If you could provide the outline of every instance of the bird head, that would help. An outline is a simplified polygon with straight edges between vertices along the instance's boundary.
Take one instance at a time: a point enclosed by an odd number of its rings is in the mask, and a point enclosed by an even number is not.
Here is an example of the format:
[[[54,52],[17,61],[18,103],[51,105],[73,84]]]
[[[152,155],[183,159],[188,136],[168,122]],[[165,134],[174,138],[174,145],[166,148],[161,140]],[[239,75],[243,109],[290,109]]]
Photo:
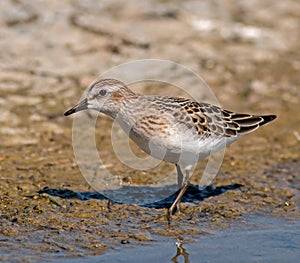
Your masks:
[[[124,83],[118,80],[112,79],[102,79],[92,84],[87,93],[85,98],[76,105],[64,113],[65,117],[72,114],[86,109],[92,109],[106,114],[114,118],[118,113],[124,104],[127,99],[131,97],[135,97],[135,93],[128,88]]]

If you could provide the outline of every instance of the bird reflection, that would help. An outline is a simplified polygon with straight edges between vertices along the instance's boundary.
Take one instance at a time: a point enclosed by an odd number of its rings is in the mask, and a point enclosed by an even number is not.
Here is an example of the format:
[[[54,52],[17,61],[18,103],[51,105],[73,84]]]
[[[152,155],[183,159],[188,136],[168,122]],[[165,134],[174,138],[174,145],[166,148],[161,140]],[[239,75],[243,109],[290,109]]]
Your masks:
[[[189,258],[189,253],[187,253],[186,249],[182,247],[182,243],[180,242],[176,242],[177,250],[176,255],[172,258],[171,259],[172,262],[177,263],[178,263],[178,258],[182,255],[184,259],[184,263],[190,263],[189,259],[188,256]]]

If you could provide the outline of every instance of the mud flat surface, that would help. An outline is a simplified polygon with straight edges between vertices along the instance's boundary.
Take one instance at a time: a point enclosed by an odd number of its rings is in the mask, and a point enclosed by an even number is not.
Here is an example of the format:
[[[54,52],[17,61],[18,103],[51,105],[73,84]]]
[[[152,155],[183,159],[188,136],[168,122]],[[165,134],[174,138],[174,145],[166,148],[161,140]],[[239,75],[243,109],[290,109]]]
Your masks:
[[[223,231],[242,222],[249,216],[270,216],[299,223],[300,213],[300,116],[299,112],[300,90],[300,18],[300,5],[298,1],[220,1],[187,1],[175,4],[170,1],[101,1],[101,5],[93,1],[12,1],[0,2],[0,262],[33,262],[104,254],[130,247],[138,248],[142,245],[154,246],[159,240],[180,241],[186,244],[195,240],[209,235],[210,231]],[[200,193],[195,187],[190,188],[181,207],[181,213],[176,214],[169,226],[165,217],[168,200],[154,207],[125,204],[114,204],[108,207],[108,201],[94,190],[81,173],[74,156],[72,145],[72,119],[62,116],[65,110],[77,103],[86,88],[92,81],[109,68],[129,61],[147,58],[156,58],[174,61],[190,68],[206,81],[224,108],[234,111],[278,115],[276,121],[241,139],[227,149],[223,164],[211,187]],[[126,184],[144,182],[170,171],[170,165],[164,163],[149,171],[138,171],[121,163],[115,155],[111,143],[111,119],[102,115],[97,121],[96,142],[106,168]],[[150,83],[142,83],[137,88],[142,92],[150,94],[157,93],[183,97],[181,90],[165,85],[156,86]],[[198,164],[191,181],[196,184],[203,171],[203,163]],[[180,75],[174,68],[174,76],[190,85],[185,75]],[[149,67],[149,72],[156,70]]]
[[[257,216],[247,216],[244,221],[238,223],[233,227],[214,230],[210,230],[207,235],[200,235],[192,242],[183,242],[161,237],[157,237],[156,242],[142,246],[136,246],[131,248],[114,250],[108,251],[105,255],[82,258],[61,259],[60,262],[87,262],[91,263],[96,262],[151,262],[155,261],[164,262],[183,262],[187,263],[194,262],[291,262],[297,262],[299,255],[299,248],[300,234],[299,221],[288,220],[280,218],[270,217],[265,217]],[[283,229],[282,225],[286,226]]]

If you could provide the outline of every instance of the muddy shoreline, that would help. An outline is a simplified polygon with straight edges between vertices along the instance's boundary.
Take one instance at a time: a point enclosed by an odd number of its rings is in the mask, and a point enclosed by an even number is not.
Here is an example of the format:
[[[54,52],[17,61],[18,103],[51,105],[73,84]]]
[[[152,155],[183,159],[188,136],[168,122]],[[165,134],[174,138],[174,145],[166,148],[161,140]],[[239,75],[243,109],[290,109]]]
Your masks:
[[[137,246],[154,242],[157,235],[188,241],[195,237],[208,234],[202,229],[223,229],[241,220],[250,213],[299,220],[300,216],[300,119],[299,108],[300,94],[299,17],[300,7],[297,1],[288,0],[283,3],[268,1],[252,4],[227,2],[226,6],[215,6],[208,1],[198,4],[193,1],[188,1],[177,6],[167,1],[151,1],[152,4],[132,1],[126,5],[122,1],[104,2],[98,5],[91,1],[64,1],[43,3],[38,1],[1,1],[0,41],[0,262],[33,262],[60,257],[72,257],[102,254],[111,249]],[[114,204],[107,208],[107,200],[102,200],[81,174],[72,149],[72,118],[63,117],[63,113],[77,102],[87,87],[97,76],[113,66],[130,61],[145,58],[157,58],[171,60],[189,67],[206,81],[224,108],[241,112],[278,115],[277,120],[228,147],[221,169],[210,191],[202,192],[191,190],[182,206],[182,212],[175,215],[169,227],[165,218],[167,202],[156,208],[124,204]],[[146,173],[132,169],[121,163],[114,154],[111,144],[111,119],[102,115],[97,121],[96,130],[97,145],[109,170],[127,182],[146,181],[168,172],[171,168],[167,163]],[[146,94],[170,94],[174,96],[183,96],[182,91],[171,86],[142,83],[137,88]],[[196,184],[204,171],[201,162],[195,170],[192,183]],[[177,78],[189,83],[185,75],[179,76],[174,72]]]

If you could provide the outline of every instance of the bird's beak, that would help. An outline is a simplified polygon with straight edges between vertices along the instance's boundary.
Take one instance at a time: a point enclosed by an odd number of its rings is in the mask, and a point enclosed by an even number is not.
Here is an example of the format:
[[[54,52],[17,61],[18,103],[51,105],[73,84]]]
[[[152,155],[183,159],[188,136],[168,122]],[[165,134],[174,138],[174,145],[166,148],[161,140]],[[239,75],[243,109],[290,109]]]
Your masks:
[[[64,116],[67,116],[79,111],[81,111],[87,109],[88,109],[88,101],[86,97],[85,99],[80,102],[76,105],[64,113]]]

